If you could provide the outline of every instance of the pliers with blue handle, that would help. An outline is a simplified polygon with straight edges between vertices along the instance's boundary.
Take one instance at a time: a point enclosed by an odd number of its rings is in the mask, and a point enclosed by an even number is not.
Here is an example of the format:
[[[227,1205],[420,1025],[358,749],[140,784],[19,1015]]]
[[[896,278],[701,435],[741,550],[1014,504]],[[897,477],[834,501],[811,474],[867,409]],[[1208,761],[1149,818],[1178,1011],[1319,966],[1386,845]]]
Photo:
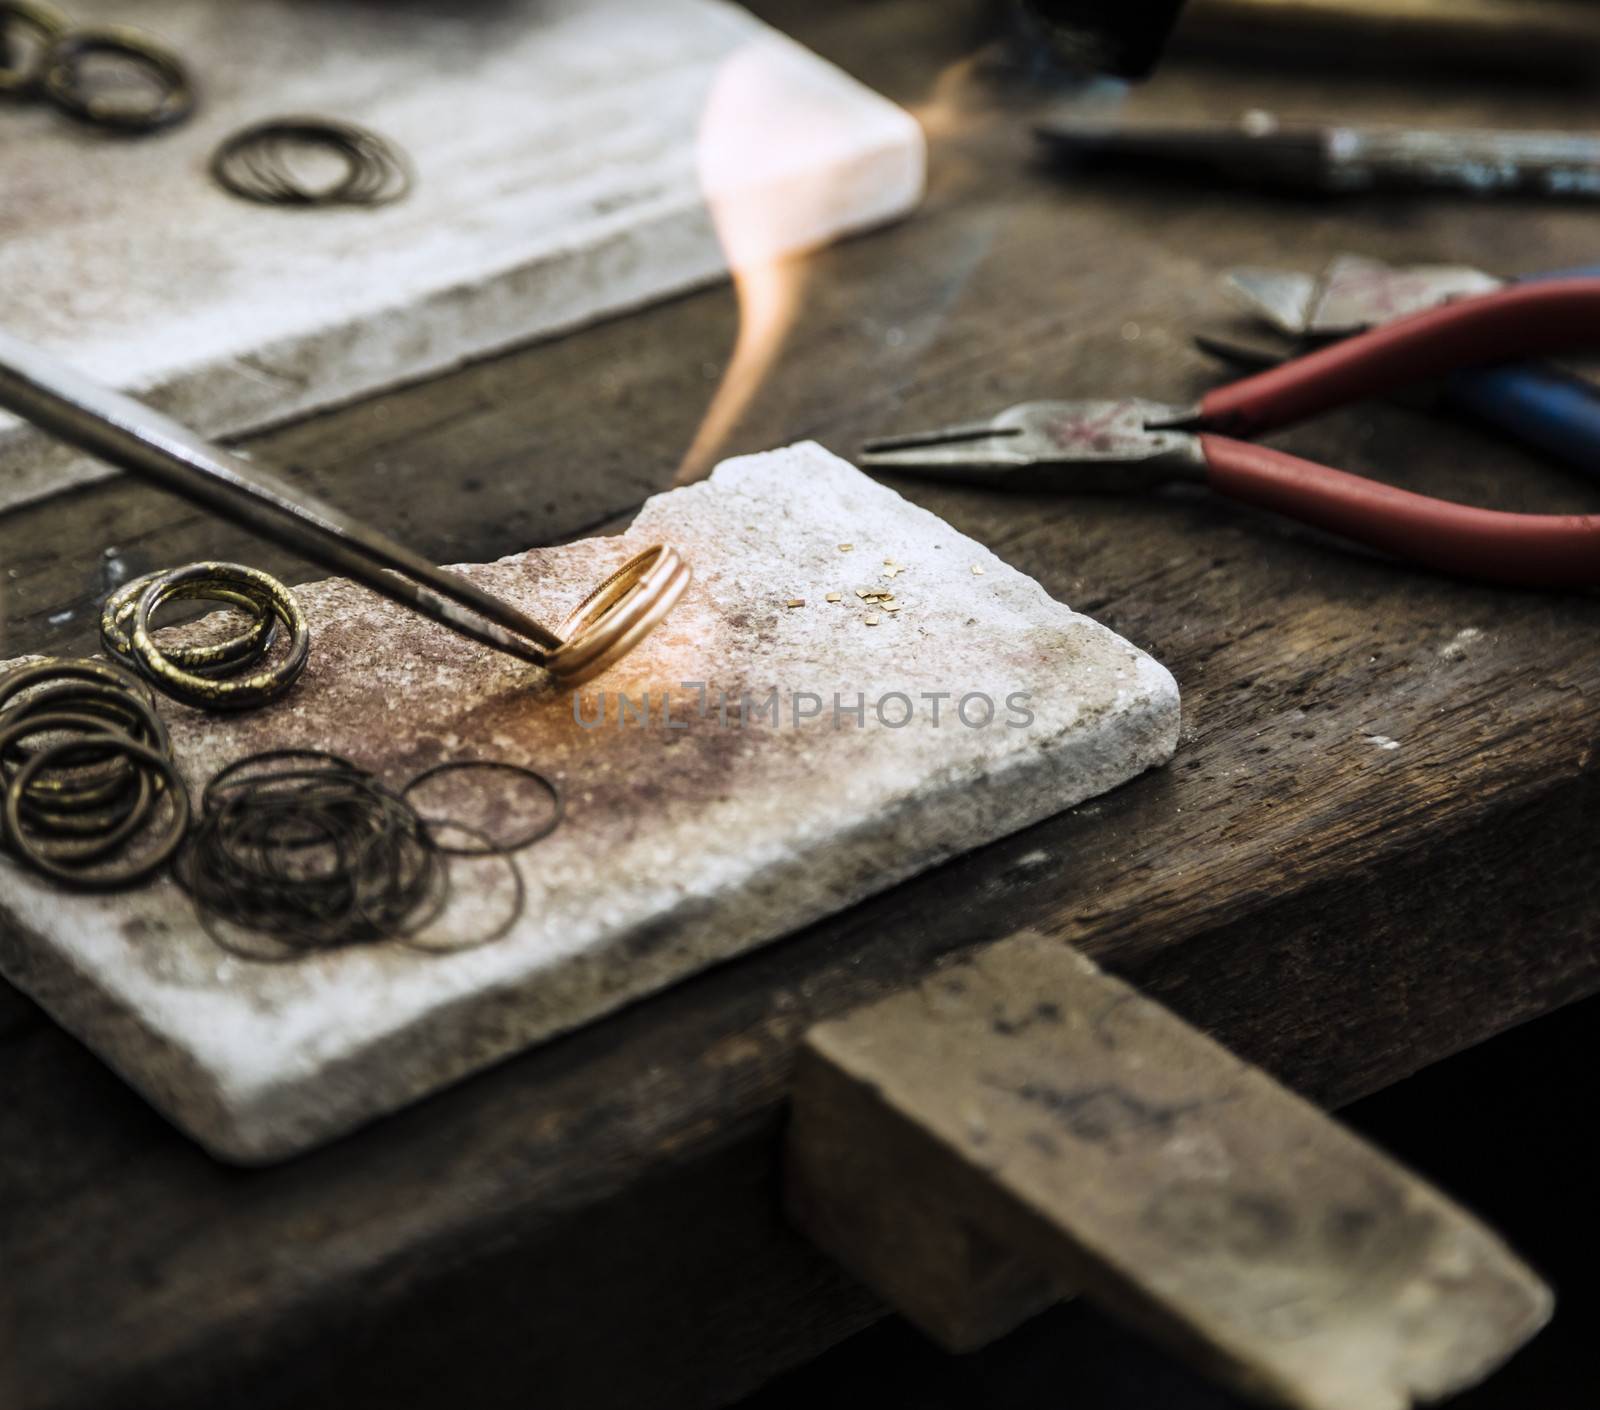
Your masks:
[[[1461,298],[1479,295],[1517,284],[1600,277],[1600,265],[1509,281],[1463,266],[1393,266],[1349,254],[1333,260],[1320,275],[1261,268],[1241,268],[1228,272],[1224,287],[1288,342],[1287,349],[1210,333],[1195,339],[1200,348],[1236,366],[1268,367],[1328,343]],[[1584,378],[1545,364],[1514,364],[1458,371],[1442,382],[1444,402],[1587,474],[1600,478],[1600,388]]]

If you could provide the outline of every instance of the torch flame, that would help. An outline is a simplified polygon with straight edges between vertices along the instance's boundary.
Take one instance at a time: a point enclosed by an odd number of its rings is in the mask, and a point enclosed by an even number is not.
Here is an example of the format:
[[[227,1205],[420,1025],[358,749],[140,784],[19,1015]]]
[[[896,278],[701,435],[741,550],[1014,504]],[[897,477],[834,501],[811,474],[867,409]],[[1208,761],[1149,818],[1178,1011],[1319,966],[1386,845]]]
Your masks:
[[[735,286],[739,317],[737,340],[714,396],[678,469],[678,484],[703,477],[773,367],[794,322],[805,271],[796,251],[814,242],[829,199],[826,162],[807,161],[818,145],[839,136],[829,132],[830,113],[807,84],[797,82],[792,56],[782,47],[756,43],[737,52],[720,65],[701,115],[696,152],[699,182]]]
[[[731,267],[739,312],[738,334],[726,368],[674,479],[680,484],[703,478],[713,467],[716,457],[775,364],[794,322],[805,274],[800,260],[769,260]]]
[[[907,142],[908,116],[886,105],[863,102],[846,79],[785,38],[769,36],[744,46],[719,64],[701,112],[696,151],[699,185],[736,288],[739,332],[721,381],[678,472],[679,483],[705,474],[774,367],[798,315],[807,275],[804,254],[844,233],[902,213],[921,191],[925,167],[922,141]]]

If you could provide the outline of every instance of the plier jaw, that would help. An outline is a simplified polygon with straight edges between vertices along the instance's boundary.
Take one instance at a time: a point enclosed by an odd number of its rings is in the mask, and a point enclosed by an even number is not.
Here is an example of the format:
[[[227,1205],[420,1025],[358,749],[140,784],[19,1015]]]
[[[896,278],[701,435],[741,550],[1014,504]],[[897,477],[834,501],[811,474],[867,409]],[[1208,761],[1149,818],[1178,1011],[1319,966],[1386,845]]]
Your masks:
[[[907,472],[953,480],[1012,486],[1114,492],[1140,490],[1174,479],[1204,480],[1205,466],[1197,438],[1186,427],[1196,416],[1196,410],[1133,397],[1114,400],[1028,402],[1011,407],[989,420],[868,441],[857,459],[864,468]]]
[[[1485,294],[1503,287],[1503,281],[1466,266],[1434,265],[1396,266],[1349,253],[1334,258],[1319,275],[1274,268],[1238,267],[1226,272],[1221,285],[1233,302],[1253,315],[1262,328],[1256,335],[1217,330],[1196,335],[1194,342],[1206,354],[1242,369],[1260,369],[1275,366],[1335,341],[1462,298]]]
[[[1288,338],[1326,340],[1352,335],[1462,298],[1483,295],[1503,287],[1503,281],[1467,266],[1429,265],[1397,267],[1357,255],[1343,255],[1333,259],[1319,276],[1278,269],[1243,267],[1227,272],[1223,286],[1235,301]]]

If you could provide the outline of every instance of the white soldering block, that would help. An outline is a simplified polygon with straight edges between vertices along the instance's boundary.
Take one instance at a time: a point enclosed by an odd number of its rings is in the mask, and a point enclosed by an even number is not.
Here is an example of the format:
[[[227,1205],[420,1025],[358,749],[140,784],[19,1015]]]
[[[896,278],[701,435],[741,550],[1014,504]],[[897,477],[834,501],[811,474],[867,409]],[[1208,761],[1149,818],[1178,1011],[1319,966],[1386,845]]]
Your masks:
[[[188,898],[172,880],[107,897],[71,895],[0,855],[0,968],[218,1156],[251,1163],[285,1157],[465,1076],[525,1046],[578,1025],[1120,784],[1171,756],[1179,733],[1179,692],[1163,666],[935,517],[812,443],[724,463],[708,481],[652,498],[624,536],[582,541],[457,570],[544,620],[557,621],[595,582],[648,543],[671,542],[695,566],[696,582],[670,617],[634,654],[572,696],[556,693],[538,670],[489,652],[342,580],[297,588],[314,637],[311,664],[293,691],[267,709],[231,718],[167,708],[178,760],[195,788],[228,762],[262,749],[303,746],[342,752],[397,786],[443,758],[499,758],[533,765],[561,782],[568,807],[560,829],[519,856],[528,901],[509,936],[480,948],[440,956],[384,944],[269,966],[229,957],[202,932]],[[475,869],[458,883],[441,938],[466,943],[498,922],[505,898]],[[896,566],[893,614],[851,591],[887,559]],[[489,825],[514,830],[498,779],[482,780]]]

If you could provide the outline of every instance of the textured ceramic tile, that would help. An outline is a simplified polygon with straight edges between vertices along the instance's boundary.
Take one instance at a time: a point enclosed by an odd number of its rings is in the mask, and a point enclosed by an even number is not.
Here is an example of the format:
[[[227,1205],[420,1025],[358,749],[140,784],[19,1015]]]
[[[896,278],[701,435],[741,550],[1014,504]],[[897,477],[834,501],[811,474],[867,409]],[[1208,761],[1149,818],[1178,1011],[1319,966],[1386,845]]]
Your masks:
[[[69,897],[0,858],[0,966],[195,1137],[226,1158],[266,1161],[305,1147],[716,962],[816,920],[926,868],[1107,790],[1171,756],[1178,732],[1178,691],[1164,667],[951,528],[813,444],[725,463],[709,481],[651,499],[626,535],[539,550],[463,571],[546,620],[558,620],[592,582],[648,542],[673,542],[695,566],[696,585],[646,645],[574,696],[554,693],[536,670],[491,654],[337,579],[298,589],[315,634],[311,665],[293,692],[267,710],[235,718],[168,709],[179,759],[194,784],[245,752],[298,744],[342,751],[397,785],[439,759],[478,755],[533,763],[562,781],[569,801],[564,826],[521,856],[528,905],[510,937],[480,949],[440,957],[383,945],[272,967],[230,958],[205,937],[173,882],[110,898]],[[466,939],[498,914],[496,894],[465,891],[449,922]],[[893,604],[868,604],[856,592],[893,591]]]
[[[6,329],[150,399],[208,434],[236,434],[684,290],[725,273],[724,235],[739,258],[805,247],[904,213],[920,196],[925,157],[920,129],[907,114],[722,0],[505,0],[493,5],[373,4],[359,0],[71,0],[75,19],[135,25],[158,35],[192,65],[202,102],[185,126],[133,142],[83,128],[43,106],[6,104],[0,114],[0,276]],[[406,201],[378,210],[265,208],[223,194],[207,177],[209,155],[228,134],[263,118],[308,112],[362,121],[399,144],[417,167],[417,187]],[[0,416],[0,506],[108,471]]]

